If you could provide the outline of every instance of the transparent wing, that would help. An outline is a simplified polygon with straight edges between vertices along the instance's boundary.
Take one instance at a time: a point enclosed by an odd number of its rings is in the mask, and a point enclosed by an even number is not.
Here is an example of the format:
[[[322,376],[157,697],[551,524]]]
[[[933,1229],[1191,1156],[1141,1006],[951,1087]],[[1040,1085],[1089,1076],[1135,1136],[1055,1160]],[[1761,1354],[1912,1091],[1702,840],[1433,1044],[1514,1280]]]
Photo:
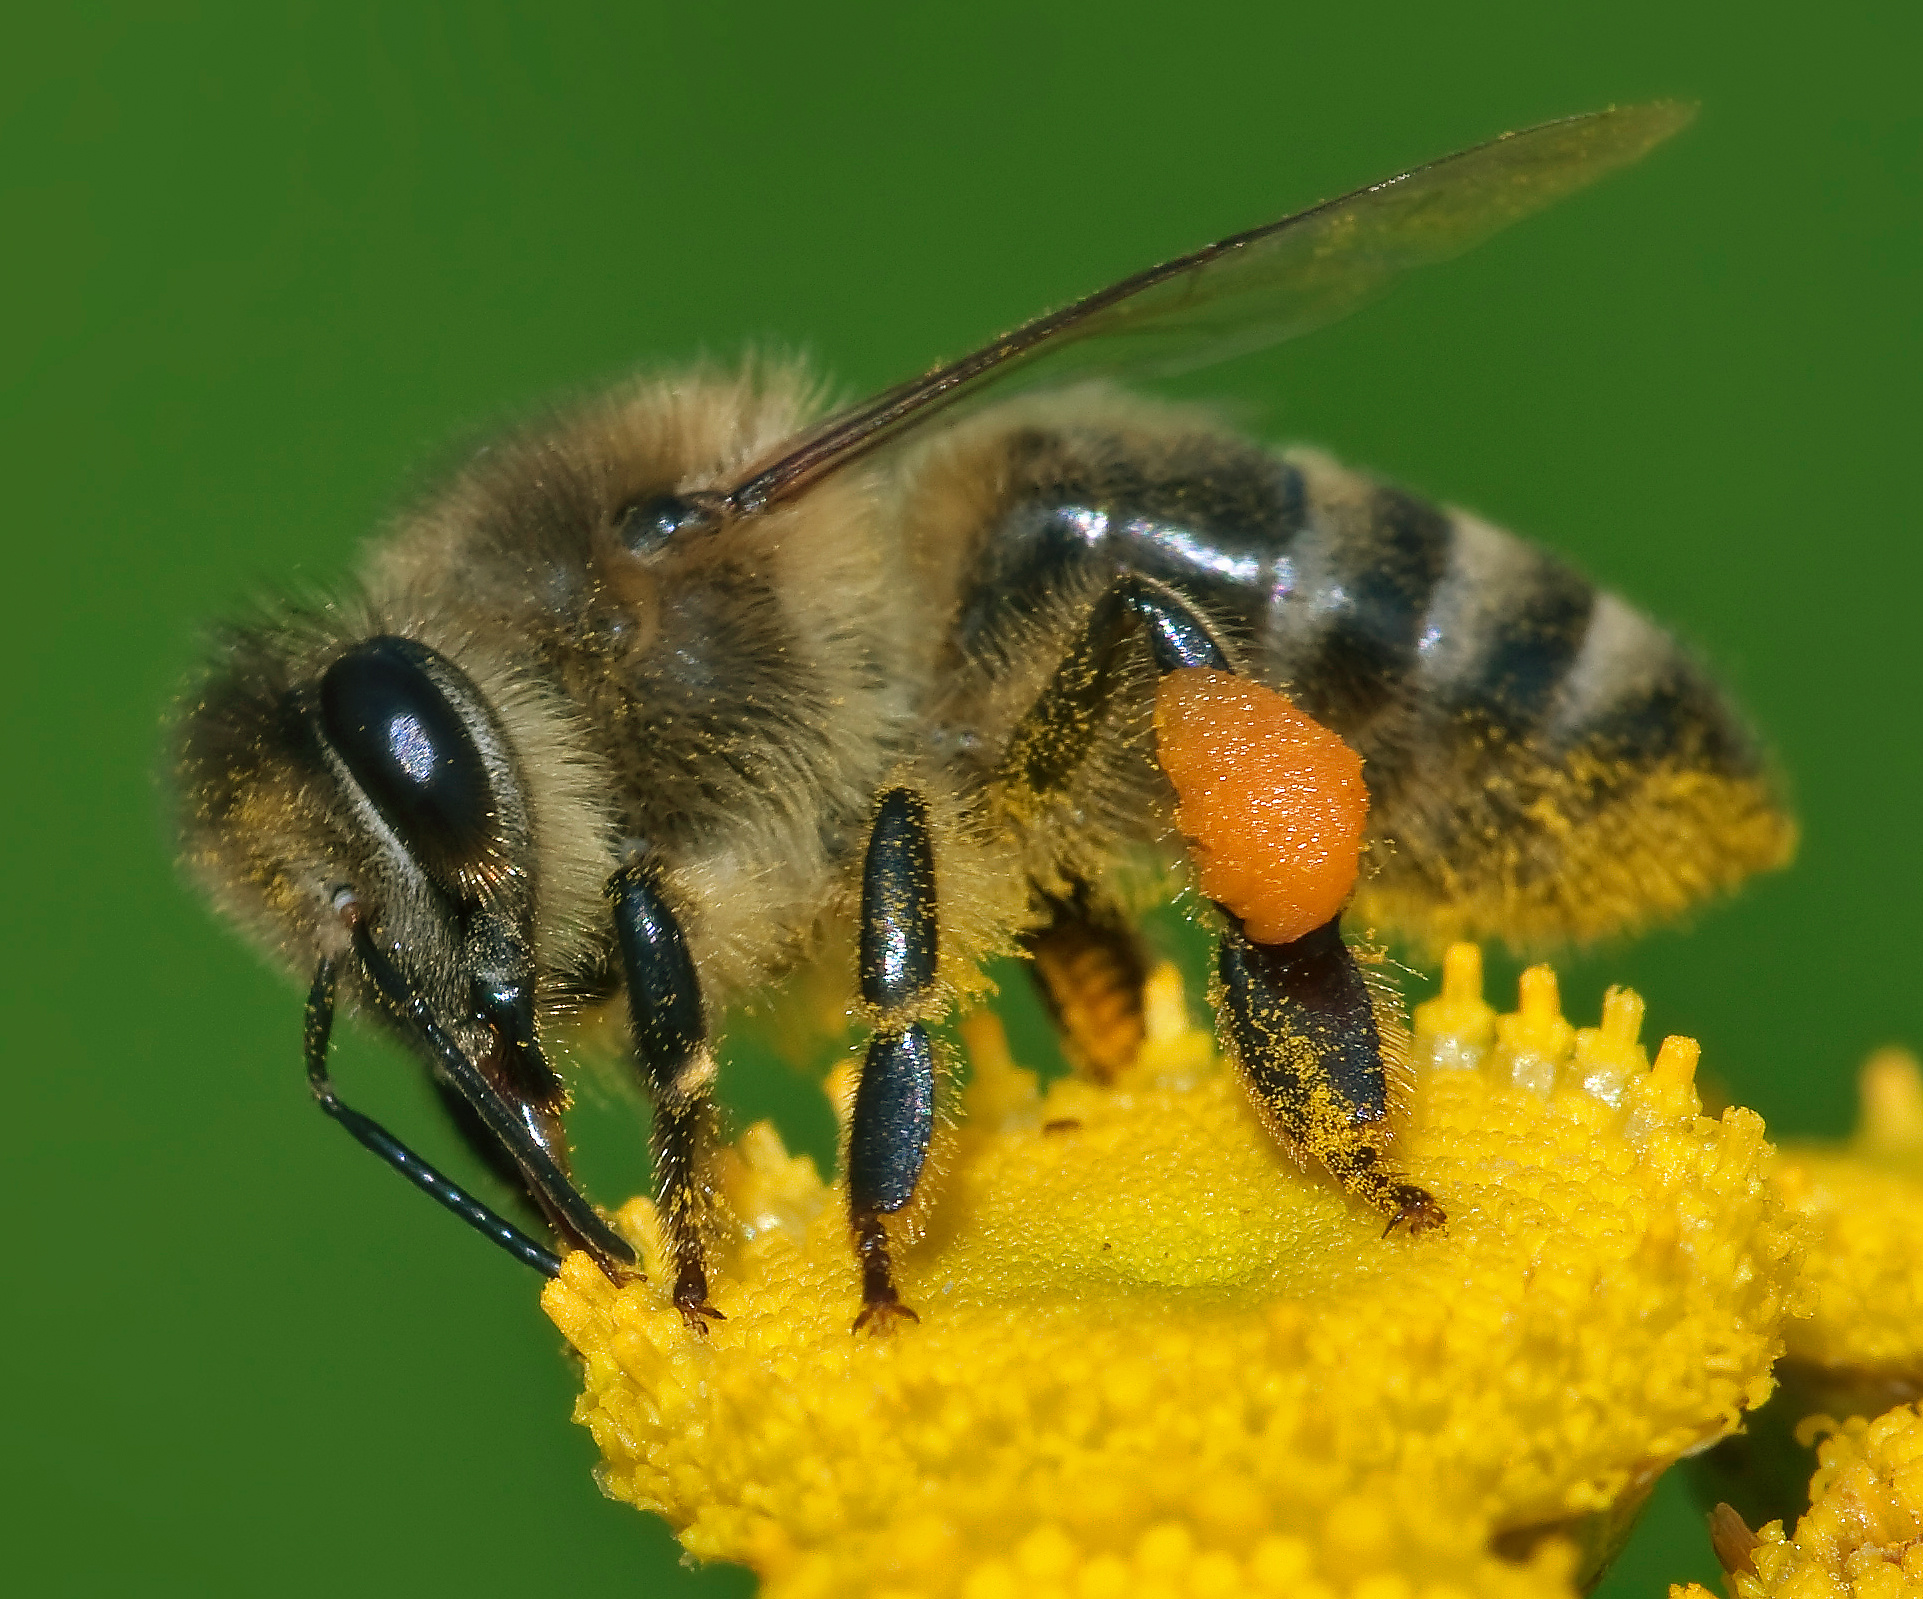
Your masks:
[[[750,473],[721,497],[723,515],[752,515],[792,497],[820,478],[957,405],[1013,381],[1053,381],[1091,371],[1155,375],[1185,370],[1271,345],[1323,326],[1374,298],[1415,267],[1452,258],[1493,234],[1638,158],[1682,128],[1694,114],[1693,106],[1662,102],[1571,117],[1509,134],[1154,267],[1015,329],[959,360],[940,366],[829,419],[785,446],[780,457]]]

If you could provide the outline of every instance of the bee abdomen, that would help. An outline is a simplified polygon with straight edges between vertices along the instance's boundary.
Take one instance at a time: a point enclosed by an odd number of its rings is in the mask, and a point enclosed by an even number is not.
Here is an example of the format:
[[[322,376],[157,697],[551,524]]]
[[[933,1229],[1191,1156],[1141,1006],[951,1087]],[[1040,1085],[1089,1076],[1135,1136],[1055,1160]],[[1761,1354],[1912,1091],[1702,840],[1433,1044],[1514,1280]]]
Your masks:
[[[1761,756],[1726,697],[1669,634],[1540,549],[1465,514],[1439,512],[1313,456],[1294,458],[1307,482],[1305,528],[1294,544],[1301,582],[1271,602],[1261,637],[1278,682],[1361,751],[1373,803],[1370,868],[1358,897],[1361,913],[1429,941],[1497,937],[1522,946],[1600,936],[1664,917],[1787,857],[1794,840]]]
[[[1664,631],[1548,554],[1471,516],[1444,511],[1308,452],[1280,456],[1218,433],[1022,428],[1001,437],[1006,497],[978,538],[961,598],[958,646],[979,661],[1004,655],[1056,595],[1125,568],[1172,583],[1221,622],[1252,672],[1342,735],[1363,755],[1372,804],[1370,856],[1357,911],[1424,941],[1497,937],[1523,946],[1603,935],[1662,917],[1787,857],[1794,839],[1759,753],[1723,694]]]

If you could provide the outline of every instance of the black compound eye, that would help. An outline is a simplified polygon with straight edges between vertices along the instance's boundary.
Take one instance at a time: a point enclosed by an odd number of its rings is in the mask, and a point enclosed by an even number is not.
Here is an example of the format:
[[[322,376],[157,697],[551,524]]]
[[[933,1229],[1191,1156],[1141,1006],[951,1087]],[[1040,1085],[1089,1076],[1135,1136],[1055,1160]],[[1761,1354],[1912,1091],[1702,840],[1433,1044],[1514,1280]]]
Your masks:
[[[405,638],[385,636],[371,639],[340,658],[325,672],[320,689],[320,717],[323,733],[360,786],[422,867],[445,886],[455,886],[461,867],[477,864],[495,837],[493,792],[483,759],[463,721],[428,671],[430,664],[450,674],[454,669],[428,648]]]
[[[646,496],[630,502],[615,513],[614,524],[616,535],[629,554],[645,555],[661,548],[678,535],[709,530],[716,523],[715,511],[706,498],[664,493]]]

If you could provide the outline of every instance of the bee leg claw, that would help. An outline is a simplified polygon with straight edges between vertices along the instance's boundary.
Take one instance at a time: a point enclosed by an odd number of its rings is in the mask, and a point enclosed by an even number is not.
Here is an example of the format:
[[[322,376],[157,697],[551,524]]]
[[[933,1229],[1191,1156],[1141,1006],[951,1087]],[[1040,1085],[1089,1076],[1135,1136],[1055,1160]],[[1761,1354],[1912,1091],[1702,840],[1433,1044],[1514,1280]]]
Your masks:
[[[698,1243],[686,1242],[682,1247],[673,1300],[691,1333],[705,1338],[709,1330],[707,1322],[727,1320],[726,1316],[709,1302],[707,1281]]]
[[[690,1333],[705,1338],[709,1333],[708,1320],[721,1321],[727,1319],[721,1311],[705,1301],[690,1302],[677,1299],[675,1305]]]
[[[634,1283],[647,1281],[646,1273],[634,1267],[608,1260],[596,1252],[593,1256],[596,1264],[606,1279],[616,1288],[624,1288]]]
[[[892,1335],[897,1324],[904,1319],[919,1325],[919,1313],[899,1301],[891,1287],[888,1298],[867,1301],[852,1325],[851,1332],[858,1334],[866,1330],[877,1338]]]
[[[1396,1184],[1389,1196],[1399,1207],[1390,1216],[1382,1236],[1386,1238],[1400,1228],[1406,1228],[1412,1237],[1440,1229],[1446,1224],[1447,1214],[1427,1191],[1414,1184]]]
[[[853,1323],[851,1331],[858,1334],[866,1330],[877,1336],[886,1336],[902,1318],[918,1324],[919,1316],[912,1308],[902,1303],[893,1280],[887,1235],[879,1213],[871,1209],[864,1209],[856,1213],[853,1230],[856,1255],[862,1269],[863,1308]]]

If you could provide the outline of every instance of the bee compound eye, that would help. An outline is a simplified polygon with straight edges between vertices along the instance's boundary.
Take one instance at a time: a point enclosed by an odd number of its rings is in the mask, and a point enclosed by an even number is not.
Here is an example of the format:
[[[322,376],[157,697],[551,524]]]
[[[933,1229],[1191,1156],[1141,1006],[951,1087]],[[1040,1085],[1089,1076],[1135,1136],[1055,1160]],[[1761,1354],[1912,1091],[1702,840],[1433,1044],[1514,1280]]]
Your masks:
[[[631,555],[646,555],[663,547],[678,535],[709,531],[716,523],[716,511],[706,496],[657,493],[631,500],[615,513],[614,526],[617,539]]]
[[[470,732],[430,671],[435,666],[450,674],[455,670],[427,647],[401,637],[383,636],[366,641],[332,663],[321,681],[320,721],[323,734],[361,789],[421,867],[445,886],[453,886],[462,866],[479,860],[493,839],[495,810],[488,770]]]

